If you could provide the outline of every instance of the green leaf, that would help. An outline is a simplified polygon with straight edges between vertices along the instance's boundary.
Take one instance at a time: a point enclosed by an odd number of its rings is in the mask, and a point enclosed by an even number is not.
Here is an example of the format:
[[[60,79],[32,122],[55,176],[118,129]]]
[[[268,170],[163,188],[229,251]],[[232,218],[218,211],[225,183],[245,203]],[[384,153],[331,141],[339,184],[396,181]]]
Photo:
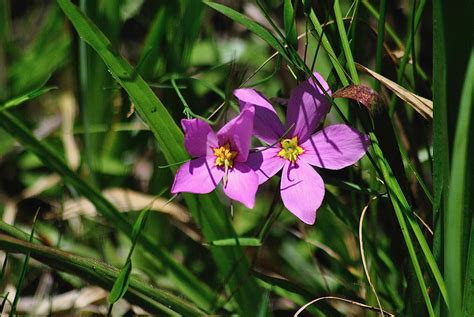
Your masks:
[[[445,277],[450,300],[449,311],[451,316],[461,316],[462,310],[468,315],[463,305],[473,305],[468,302],[474,300],[474,295],[464,292],[465,298],[463,298],[463,291],[472,287],[473,282],[462,277],[465,269],[466,258],[465,245],[471,253],[473,240],[462,241],[470,236],[473,215],[468,202],[473,192],[472,172],[471,163],[474,141],[472,130],[474,126],[474,49],[471,54],[470,62],[467,69],[466,76],[462,93],[452,156],[451,171],[447,206],[444,227],[444,249]]]
[[[233,238],[216,240],[209,242],[210,245],[215,246],[234,246],[238,245],[243,246],[261,246],[262,244],[261,240],[257,238],[247,237],[241,237],[237,238]]]
[[[298,41],[297,37],[296,26],[295,12],[293,7],[292,0],[285,0],[283,9],[284,11],[284,27],[286,35],[286,40],[288,44],[292,46],[296,49],[298,45]]]
[[[116,302],[124,296],[128,288],[129,284],[129,278],[132,268],[132,264],[131,259],[127,259],[126,263],[122,269],[121,269],[119,274],[113,285],[112,289],[108,297],[108,300],[110,304],[114,304]]]
[[[146,209],[141,211],[140,212],[139,216],[135,223],[133,227],[132,234],[132,241],[136,241],[140,233],[144,227],[147,219],[150,212],[150,208]]]
[[[262,26],[256,22],[251,20],[244,15],[230,8],[220,4],[207,1],[203,2],[210,7],[226,16],[231,19],[241,24],[247,28],[252,32],[261,38],[282,55],[286,59],[291,62],[291,60],[288,55],[286,51],[284,46],[278,41],[272,33]]]
[[[347,66],[350,74],[355,84],[359,84],[359,78],[356,69],[351,50],[346,31],[344,26],[344,22],[342,18],[341,8],[340,7],[339,0],[335,0],[333,7],[336,21],[337,29],[338,29],[341,42],[345,57],[347,62]]]
[[[25,253],[25,258],[22,265],[21,270],[20,276],[16,286],[16,290],[13,302],[10,311],[9,316],[14,316],[16,313],[16,307],[19,299],[21,295],[21,291],[23,286],[23,282],[26,274],[27,273],[28,265],[30,257],[30,252]],[[36,222],[39,209],[38,209],[35,214],[31,231],[29,236],[29,240],[30,244],[33,240],[35,229]]]
[[[23,95],[13,99],[8,100],[8,101],[3,104],[0,105],[0,112],[5,110],[19,105],[29,100],[33,99],[46,93],[51,90],[56,89],[56,87],[40,87],[38,88],[33,90]]]
[[[309,14],[309,18],[317,34],[317,35],[321,42],[323,47],[327,53],[334,68],[343,86],[347,86],[349,83],[344,70],[341,65],[325,33],[324,35],[322,26],[317,17],[313,9],[311,9]],[[302,0],[305,6],[310,6],[310,0]]]
[[[111,291],[109,295],[109,302],[111,306],[109,309],[110,312],[113,304],[121,298],[122,298],[126,291],[128,287],[129,283],[129,278],[131,271],[132,267],[132,263],[131,258],[137,242],[139,236],[141,232],[145,225],[147,219],[150,212],[150,208],[140,211],[139,216],[134,225],[132,231],[132,238],[131,236],[132,243],[125,264],[120,271],[119,275],[113,286]]]

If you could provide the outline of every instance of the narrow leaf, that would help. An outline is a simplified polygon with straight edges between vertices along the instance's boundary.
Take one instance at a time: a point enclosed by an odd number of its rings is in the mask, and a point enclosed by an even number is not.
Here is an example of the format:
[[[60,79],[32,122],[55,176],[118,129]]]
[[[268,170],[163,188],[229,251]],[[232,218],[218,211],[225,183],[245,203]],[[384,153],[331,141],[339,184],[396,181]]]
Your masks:
[[[245,237],[242,237],[238,238],[234,238],[215,240],[210,242],[209,244],[213,246],[233,246],[237,245],[244,246],[261,246],[262,244],[261,240],[257,238]]]
[[[114,304],[116,302],[124,296],[128,288],[129,282],[129,278],[132,268],[132,263],[130,259],[128,259],[126,263],[122,269],[121,269],[119,274],[113,285],[112,289],[108,297],[108,300],[110,304]]]
[[[8,100],[5,104],[0,104],[0,111],[4,111],[5,110],[19,105],[29,100],[33,99],[46,93],[51,90],[56,89],[56,87],[40,87],[38,88],[33,90],[25,94],[13,99]]]
[[[473,50],[468,68],[462,94],[453,149],[447,207],[445,218],[444,234],[445,238],[444,247],[445,252],[444,256],[446,284],[451,302],[449,308],[451,316],[461,316],[463,303],[467,303],[466,299],[473,298],[473,294],[465,293],[467,298],[463,300],[463,288],[469,285],[472,281],[466,280],[467,285],[463,286],[463,268],[465,261],[463,254],[463,237],[469,237],[471,229],[467,235],[464,233],[465,227],[464,222],[472,223],[472,211],[467,203],[472,192],[468,178],[473,177],[470,173],[470,162],[469,149],[473,147],[474,140],[470,132],[474,127],[474,123],[473,119],[474,115],[474,52]],[[472,239],[468,244],[472,245]]]
[[[296,26],[295,15],[295,11],[293,7],[292,0],[284,0],[284,27],[286,35],[286,40],[288,44],[292,46],[296,49],[298,44],[297,37]]]
[[[273,34],[261,25],[256,22],[251,20],[244,15],[230,8],[220,4],[208,1],[204,1],[205,4],[224,15],[249,29],[252,32],[261,38],[265,41],[278,52],[289,61],[291,61],[283,45],[277,40]]]

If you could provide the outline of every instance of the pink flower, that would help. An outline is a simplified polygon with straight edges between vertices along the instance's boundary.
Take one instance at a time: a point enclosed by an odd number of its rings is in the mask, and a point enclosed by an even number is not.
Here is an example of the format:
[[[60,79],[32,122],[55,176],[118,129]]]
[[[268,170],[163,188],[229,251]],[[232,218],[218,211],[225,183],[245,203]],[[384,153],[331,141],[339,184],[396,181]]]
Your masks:
[[[332,125],[312,134],[331,108],[323,92],[312,78],[298,86],[292,93],[288,101],[287,120],[285,127],[281,122],[269,101],[261,94],[253,89],[238,89],[233,93],[239,100],[241,109],[255,108],[254,133],[261,141],[274,146],[266,148],[259,148],[259,151],[250,154],[247,163],[257,172],[259,185],[266,181],[283,168],[280,189],[282,201],[287,209],[305,223],[310,224],[315,222],[316,212],[323,200],[325,192],[324,183],[320,176],[311,165],[321,168],[337,170],[352,165],[364,156],[370,143],[368,136],[344,124]],[[330,96],[330,88],[320,74],[314,73],[316,78]],[[288,130],[288,134],[283,133]]]
[[[185,134],[185,146],[189,154],[196,158],[183,164],[178,170],[171,190],[173,194],[181,192],[188,192],[200,194],[205,194],[214,190],[223,179],[223,191],[229,198],[240,202],[249,208],[253,208],[255,201],[255,197],[258,186],[258,176],[246,163],[248,157],[254,118],[254,108],[246,107],[237,117],[230,121],[215,134],[207,122],[197,119],[183,119],[181,123]]]

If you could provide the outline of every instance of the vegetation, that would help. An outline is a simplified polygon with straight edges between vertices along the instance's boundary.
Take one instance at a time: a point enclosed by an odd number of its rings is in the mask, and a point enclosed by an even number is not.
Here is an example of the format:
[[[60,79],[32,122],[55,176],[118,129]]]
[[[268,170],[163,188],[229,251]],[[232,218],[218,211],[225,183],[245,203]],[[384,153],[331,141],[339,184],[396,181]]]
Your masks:
[[[279,316],[474,316],[474,184],[472,159],[474,155],[474,52],[471,38],[474,7],[471,0],[452,4],[445,1],[294,0],[178,1],[110,0],[4,1],[0,1],[0,214],[1,312],[13,315],[73,315],[91,312],[102,315],[206,315]],[[221,187],[207,194],[172,192],[176,172],[194,156],[184,142],[187,133],[179,122],[183,119],[199,119],[218,131],[240,113],[244,97],[235,90],[252,88],[267,97],[282,122],[290,122],[274,144],[252,137],[252,148],[281,146],[281,158],[289,161],[281,171],[259,186],[255,201],[240,200]],[[368,147],[348,165],[326,169],[314,164],[326,187],[322,202],[321,190],[306,184],[304,195],[319,202],[315,221],[299,216],[280,188],[286,170],[309,153],[298,145],[297,120],[285,118],[286,109],[290,107],[292,93],[311,80],[330,110],[317,130],[336,124],[350,125]],[[230,145],[221,143],[218,168],[225,169],[224,188],[237,157]],[[253,134],[269,122],[253,120]],[[233,133],[232,142],[238,142],[244,133]]]

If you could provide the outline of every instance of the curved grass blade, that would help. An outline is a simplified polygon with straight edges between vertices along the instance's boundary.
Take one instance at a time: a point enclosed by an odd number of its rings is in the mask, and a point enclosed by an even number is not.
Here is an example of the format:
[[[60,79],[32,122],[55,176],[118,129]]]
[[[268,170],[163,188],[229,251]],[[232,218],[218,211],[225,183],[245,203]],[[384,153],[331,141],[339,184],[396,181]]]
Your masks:
[[[119,271],[115,268],[97,260],[80,256],[54,248],[31,243],[8,236],[0,233],[0,249],[4,250],[11,253],[21,253],[25,254],[29,253],[31,257],[59,271],[69,273],[79,277],[88,282],[97,285],[106,289],[110,288],[119,275]],[[180,314],[187,316],[202,316],[204,312],[180,298],[167,292],[151,287],[148,283],[131,276],[129,288],[125,294],[125,298],[132,303],[137,304],[153,313]]]
[[[293,8],[292,0],[284,0],[283,15],[284,13],[284,27],[285,31],[286,41],[289,45],[293,46],[293,48],[297,49],[298,44],[296,28],[295,11],[294,6]]]
[[[14,316],[16,313],[16,308],[18,301],[20,297],[21,291],[23,285],[23,281],[27,272],[29,260],[30,258],[30,252],[25,253],[25,257],[21,270],[20,276],[18,282],[16,286],[16,291],[12,305],[10,311],[9,316]],[[40,209],[38,209],[35,214],[31,231],[29,237],[30,244],[33,240],[35,229],[36,222],[39,210]]]
[[[54,89],[56,89],[56,87],[40,87],[38,88],[33,90],[23,95],[13,99],[8,100],[8,101],[3,104],[0,105],[0,112],[19,105],[22,104],[22,103],[40,96]]]
[[[263,39],[265,41],[291,63],[291,59],[288,54],[283,44],[278,41],[272,33],[258,23],[251,20],[244,15],[230,8],[220,4],[208,1],[204,1],[204,3],[213,9],[244,26],[252,32]]]
[[[132,268],[132,262],[128,258],[125,264],[120,271],[118,276],[116,280],[113,285],[108,298],[110,305],[109,311],[111,311],[114,303],[116,302],[124,296],[128,288],[130,280],[129,279]]]
[[[144,227],[149,214],[151,212],[149,208],[140,212],[139,216],[133,227],[132,232],[132,244],[127,257],[124,267],[120,271],[119,275],[112,288],[108,297],[108,300],[110,304],[109,311],[110,313],[114,303],[124,296],[129,284],[129,278],[132,268],[132,264],[131,257],[135,248],[139,235]]]
[[[333,49],[326,35],[324,34],[322,26],[317,17],[313,9],[311,9],[309,13],[309,18],[317,34],[321,41],[323,47],[327,53],[332,64],[339,78],[341,83],[345,86],[349,85],[349,81],[338,59],[336,54]],[[309,5],[310,1],[308,0],[302,0],[304,5]]]

